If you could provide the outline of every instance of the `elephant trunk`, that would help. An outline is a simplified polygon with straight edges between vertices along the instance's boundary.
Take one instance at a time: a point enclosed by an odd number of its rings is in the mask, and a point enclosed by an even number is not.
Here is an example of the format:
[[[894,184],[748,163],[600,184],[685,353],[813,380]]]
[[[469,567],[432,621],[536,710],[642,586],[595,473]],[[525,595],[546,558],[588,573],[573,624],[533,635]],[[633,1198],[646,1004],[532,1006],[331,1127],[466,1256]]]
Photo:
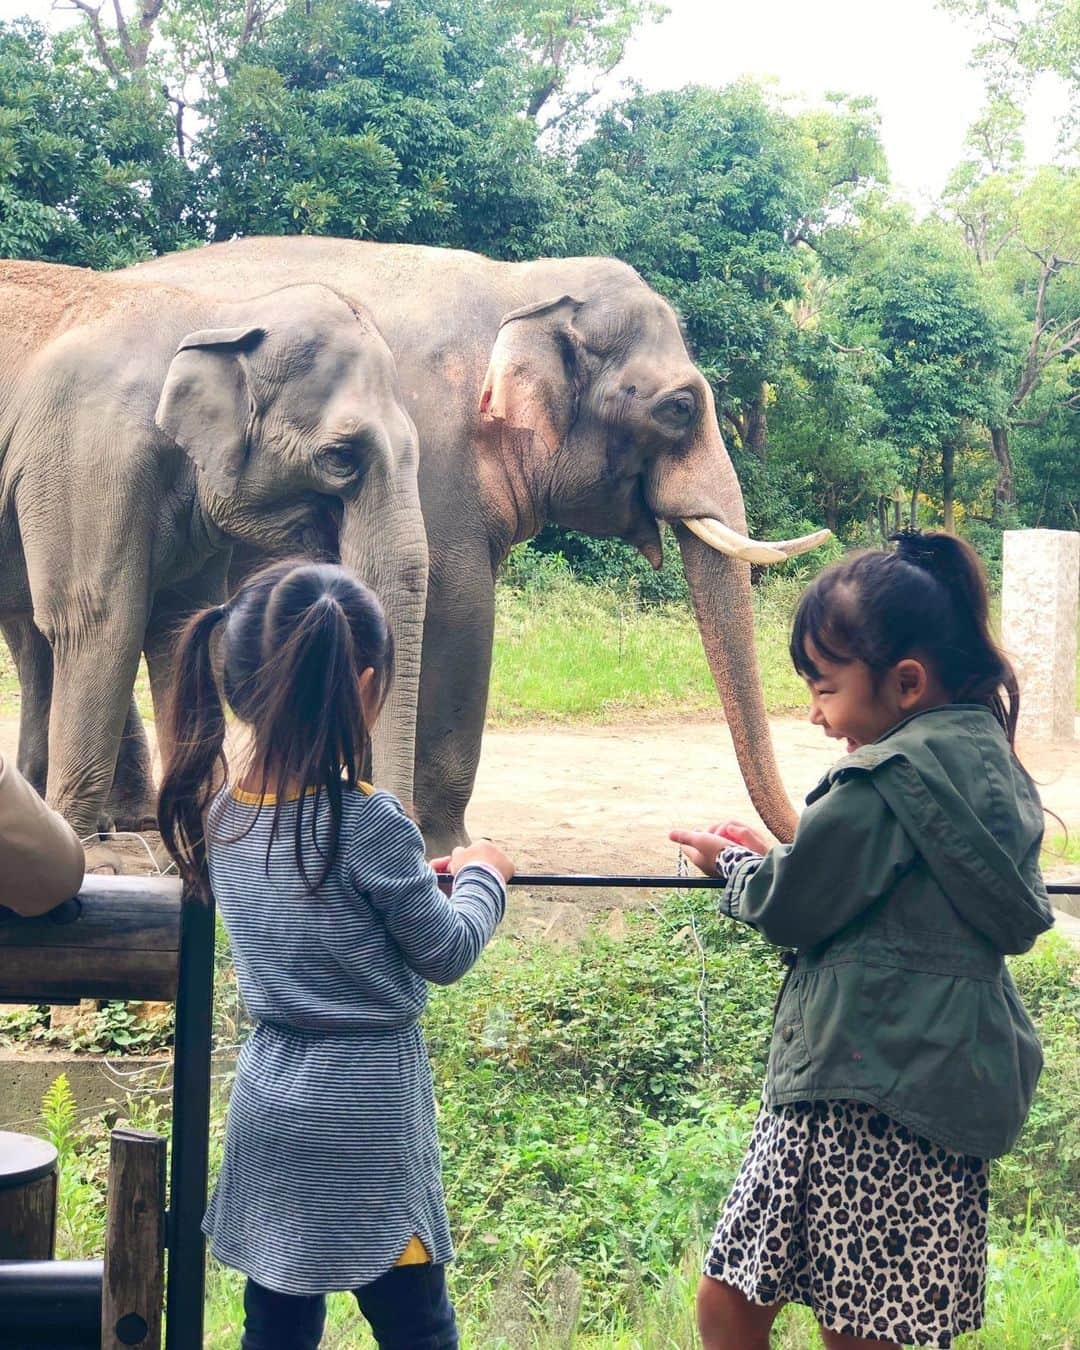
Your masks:
[[[773,750],[755,650],[749,563],[718,553],[680,525],[676,530],[690,593],[706,656],[726,714],[740,770],[752,801],[765,824],[781,842],[790,842],[798,819],[782,782]]]
[[[413,799],[417,707],[428,576],[428,549],[413,467],[410,483],[408,474],[380,485],[369,481],[358,499],[347,504],[341,526],[340,557],[380,598],[393,636],[395,651],[395,677],[372,737],[373,762],[372,775],[375,785],[393,793],[411,812]]]

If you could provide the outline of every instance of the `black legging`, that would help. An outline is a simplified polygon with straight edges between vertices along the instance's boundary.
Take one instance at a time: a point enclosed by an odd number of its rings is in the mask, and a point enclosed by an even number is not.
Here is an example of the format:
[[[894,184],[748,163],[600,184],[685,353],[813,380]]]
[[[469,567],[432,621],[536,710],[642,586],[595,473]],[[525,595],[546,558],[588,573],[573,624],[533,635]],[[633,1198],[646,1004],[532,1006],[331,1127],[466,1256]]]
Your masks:
[[[446,1289],[444,1265],[430,1263],[396,1267],[371,1283],[353,1290],[361,1311],[369,1323],[380,1350],[455,1350],[459,1343],[453,1308]],[[266,1289],[248,1278],[244,1296],[245,1328],[240,1350],[317,1350],[323,1333],[326,1313],[325,1296],[319,1295],[307,1297],[282,1294]]]

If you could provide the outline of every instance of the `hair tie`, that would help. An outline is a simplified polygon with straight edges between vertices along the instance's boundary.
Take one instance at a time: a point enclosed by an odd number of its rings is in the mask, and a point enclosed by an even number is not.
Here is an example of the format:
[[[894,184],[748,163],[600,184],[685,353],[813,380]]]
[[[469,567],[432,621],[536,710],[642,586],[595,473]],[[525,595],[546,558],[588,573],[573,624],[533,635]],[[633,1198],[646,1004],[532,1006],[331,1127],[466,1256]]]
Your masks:
[[[940,563],[940,555],[933,547],[929,545],[923,532],[916,527],[906,526],[889,538],[897,547],[896,551],[904,560],[933,572]]]

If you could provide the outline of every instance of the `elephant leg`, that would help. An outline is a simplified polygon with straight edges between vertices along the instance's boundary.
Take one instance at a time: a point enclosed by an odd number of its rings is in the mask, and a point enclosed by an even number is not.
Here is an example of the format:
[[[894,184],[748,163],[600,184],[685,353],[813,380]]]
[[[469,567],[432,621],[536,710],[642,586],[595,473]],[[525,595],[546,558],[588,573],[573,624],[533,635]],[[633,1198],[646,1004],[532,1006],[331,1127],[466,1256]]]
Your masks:
[[[48,733],[53,681],[53,655],[48,642],[30,619],[5,621],[1,627],[16,666],[21,689],[18,765],[20,771],[41,795],[45,794],[48,771]],[[98,824],[102,831],[112,828],[140,830],[153,825],[155,820],[154,788],[150,768],[149,748],[135,702],[132,698],[123,732],[112,793]]]
[[[419,693],[414,800],[418,824],[422,830],[429,856],[440,856],[469,841],[464,819],[479,763],[488,692],[494,625],[494,582],[487,553],[480,559],[453,557],[439,559],[432,567],[424,634]]]
[[[49,767],[46,796],[49,803],[66,817],[81,838],[96,832],[111,790],[125,719],[129,708],[142,642],[143,621],[117,604],[117,616],[104,621],[91,636],[58,633],[53,642],[54,667],[53,693],[49,727]]]
[[[166,742],[166,710],[172,686],[173,654],[179,630],[191,614],[204,607],[221,603],[225,597],[230,555],[225,553],[215,556],[194,576],[177,587],[159,591],[155,598],[146,631],[144,645],[154,709],[159,763],[163,760],[169,748]]]
[[[30,618],[8,619],[0,626],[16,667],[20,688],[20,720],[17,764],[20,771],[41,795],[45,792],[48,768],[48,728],[53,678],[53,658],[49,643]]]
[[[114,828],[121,831],[139,831],[156,828],[156,791],[153,777],[150,744],[133,694],[130,700],[122,732],[112,786],[108,801],[107,814]]]

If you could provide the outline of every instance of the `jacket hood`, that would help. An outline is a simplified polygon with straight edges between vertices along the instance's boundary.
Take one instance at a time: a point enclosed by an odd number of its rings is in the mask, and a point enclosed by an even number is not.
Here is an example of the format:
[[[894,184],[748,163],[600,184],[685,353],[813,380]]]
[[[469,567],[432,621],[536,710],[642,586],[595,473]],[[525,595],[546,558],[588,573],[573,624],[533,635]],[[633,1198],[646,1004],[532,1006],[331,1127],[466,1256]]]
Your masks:
[[[1053,915],[1038,865],[1045,821],[1037,789],[1013,753],[994,715],[983,705],[950,705],[919,713],[901,723],[872,745],[864,746],[836,765],[808,801],[816,798],[834,782],[854,774],[866,774],[910,838],[946,897],[964,920],[1004,954],[1027,951],[1039,935],[1053,925]]]

